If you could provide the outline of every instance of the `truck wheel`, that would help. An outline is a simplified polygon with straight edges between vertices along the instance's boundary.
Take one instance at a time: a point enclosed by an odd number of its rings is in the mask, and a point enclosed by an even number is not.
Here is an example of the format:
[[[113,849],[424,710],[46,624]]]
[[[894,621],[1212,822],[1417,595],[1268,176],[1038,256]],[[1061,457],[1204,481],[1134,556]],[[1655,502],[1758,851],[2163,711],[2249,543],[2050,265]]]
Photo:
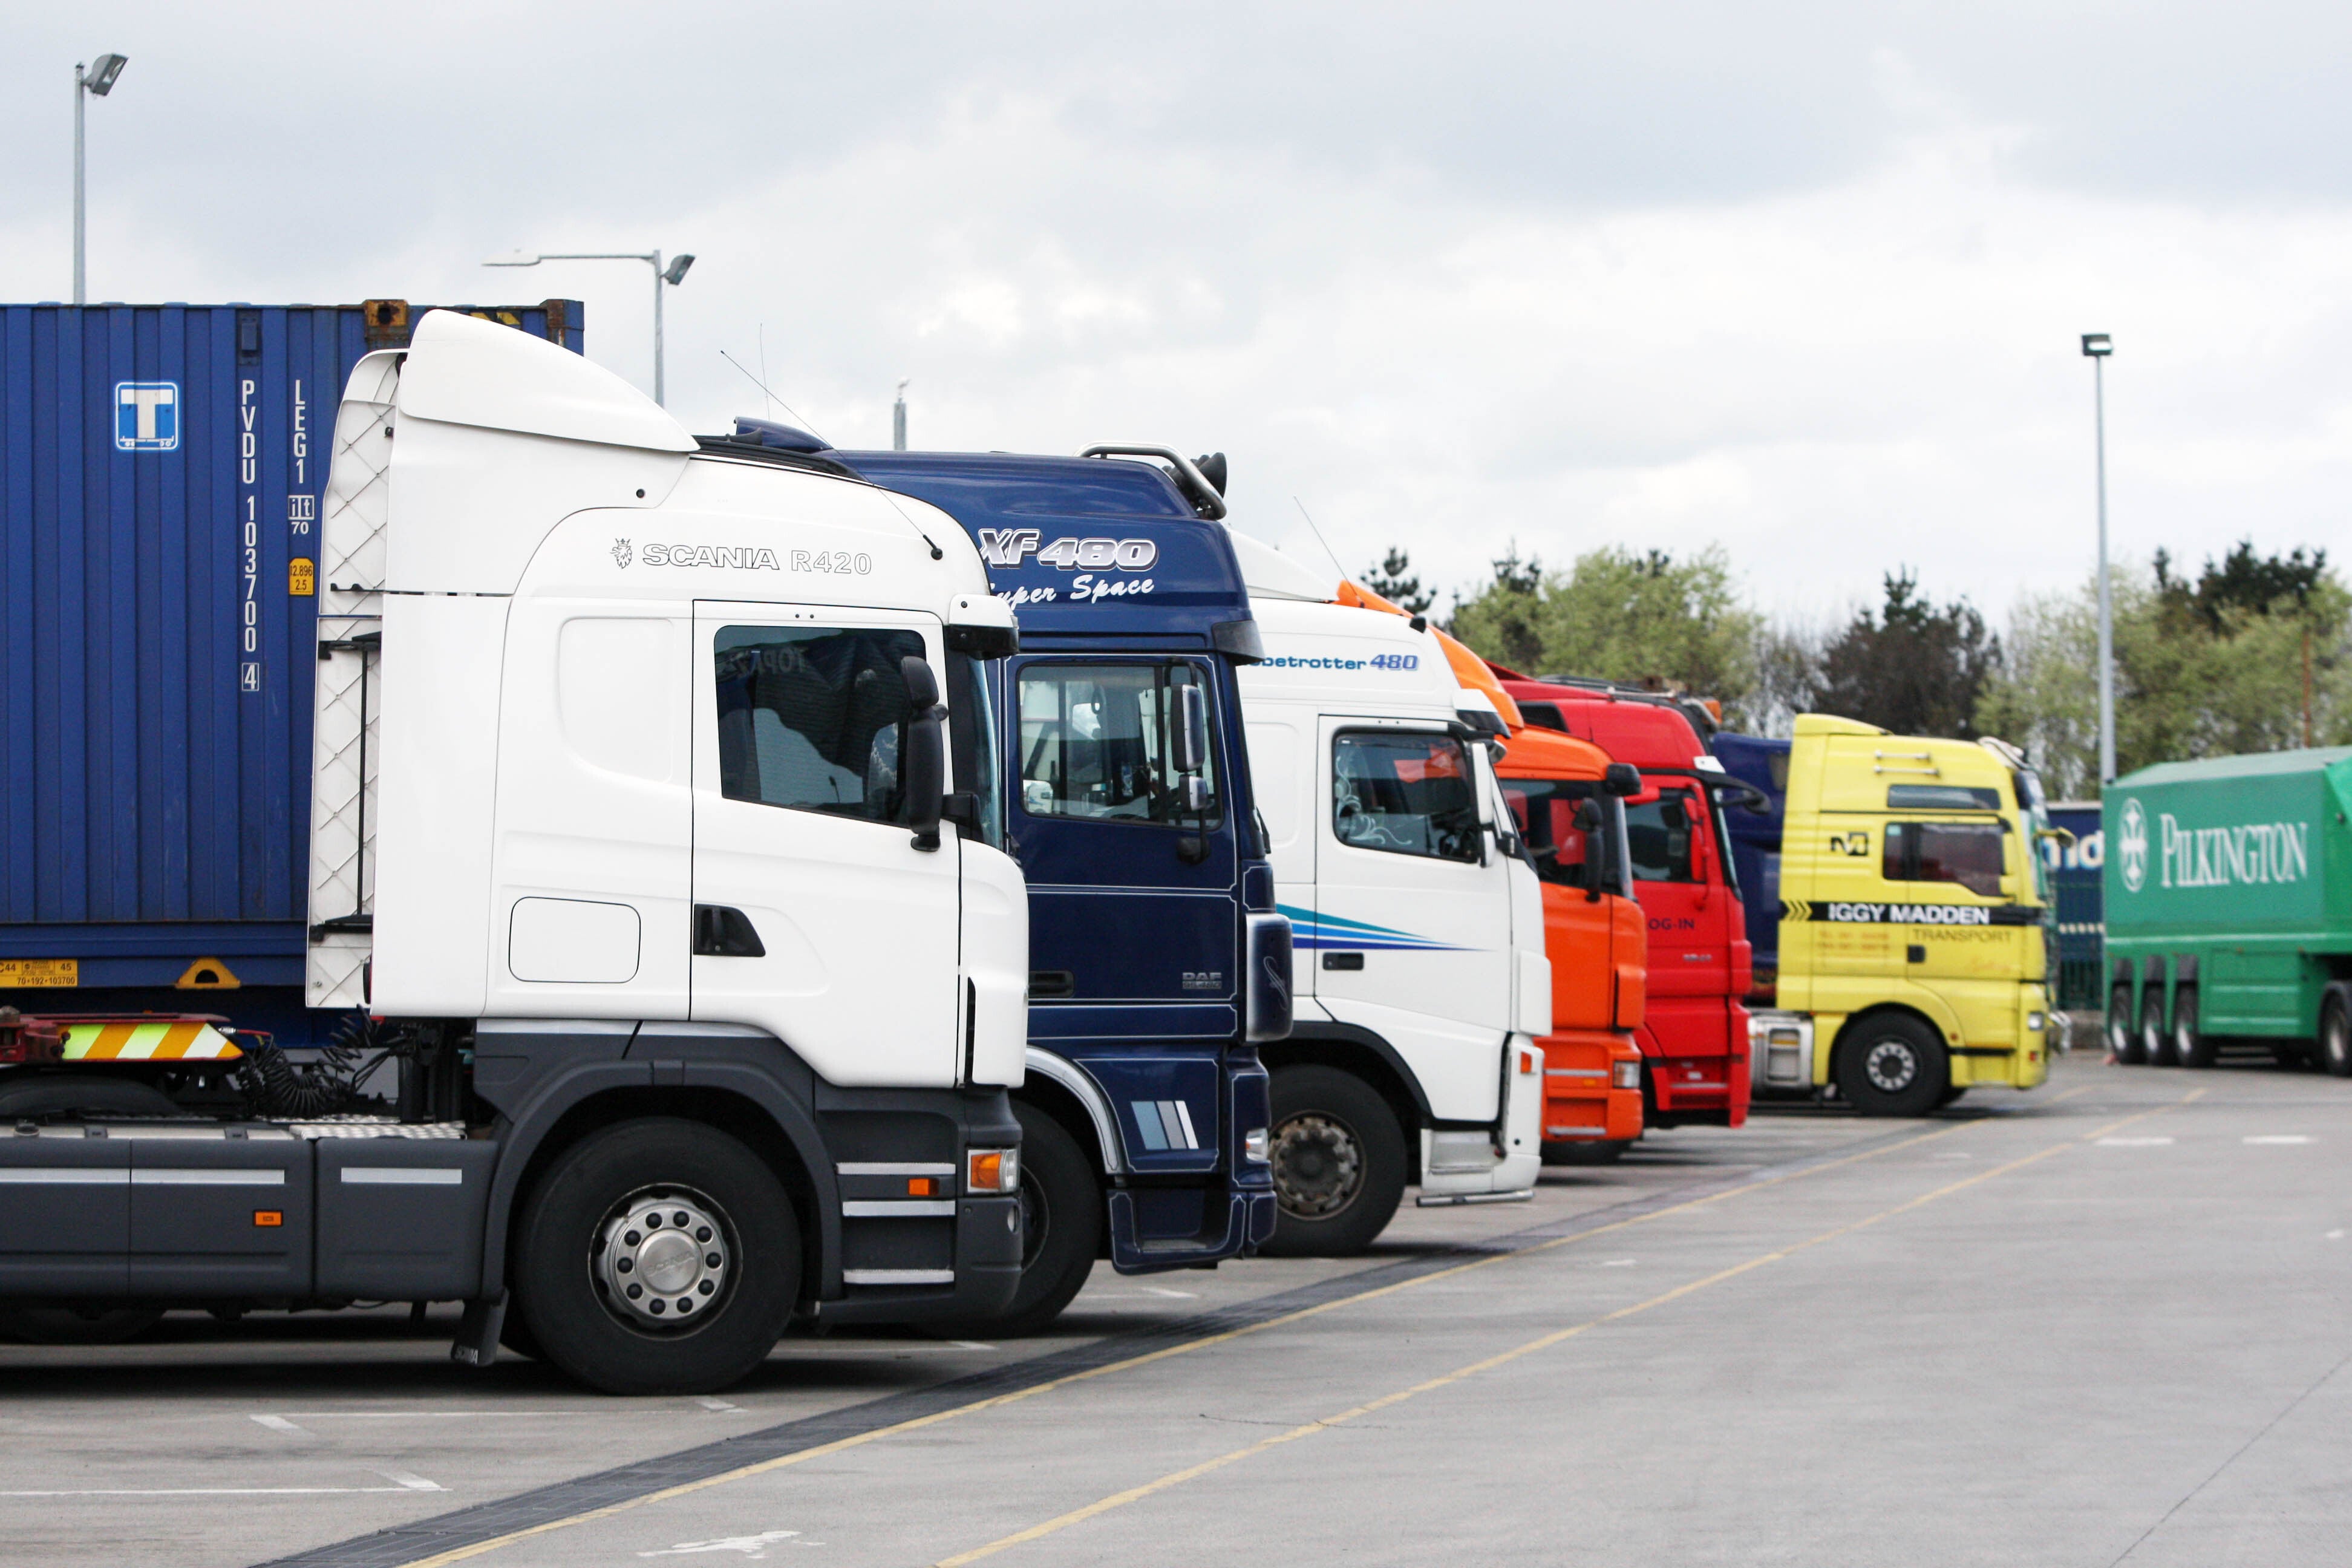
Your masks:
[[[2132,989],[2127,984],[2119,984],[2112,987],[2105,1017],[2105,1027],[2109,1052],[2120,1065],[2138,1065],[2146,1059],[2142,1041],[2134,1025],[2132,1014]]]
[[[618,1394],[696,1394],[725,1389],[758,1367],[779,1340],[798,1297],[802,1268],[800,1227],[783,1189],[769,1168],[743,1144],[706,1124],[676,1118],[646,1118],[607,1127],[564,1152],[538,1182],[520,1214],[514,1292],[527,1331],[557,1367],[594,1388]]]
[[[1406,1145],[1396,1117],[1384,1100],[1357,1077],[1320,1065],[1276,1068],[1270,1086],[1272,1119],[1270,1156],[1278,1212],[1274,1234],[1260,1250],[1266,1256],[1331,1257],[1360,1253],[1386,1227],[1399,1205],[1405,1184]]]
[[[1043,1110],[1016,1100],[1013,1109],[1022,1127],[1020,1184],[1024,1239],[1021,1282],[1013,1301],[1001,1316],[973,1328],[999,1337],[1040,1333],[1062,1313],[1084,1285],[1100,1249],[1104,1223],[1103,1196],[1094,1165],[1069,1133]]]
[[[133,1079],[104,1077],[95,1073],[64,1073],[38,1076],[0,1088],[0,1118],[18,1118],[54,1114],[93,1116],[182,1116],[185,1113],[161,1090],[149,1084]]]
[[[2352,1077],[2352,999],[2343,985],[2331,985],[2326,994],[2321,1011],[2320,1025],[2314,1053],[2317,1063],[2334,1077]]]
[[[2138,1027],[2145,1059],[2150,1066],[2177,1066],[2165,1024],[2163,994],[2160,988],[2151,987],[2143,997]]]
[[[1914,1118],[1926,1115],[1936,1107],[1948,1085],[1948,1058],[1943,1043],[1928,1026],[1906,1016],[1890,1013],[1865,1019],[1858,1028],[1851,1026],[1836,1050],[1837,1081],[1842,1093],[1863,1115]]]
[[[2213,1043],[2203,1035],[2200,1025],[2199,991],[2193,984],[2178,988],[2175,994],[2170,1038],[2173,1058],[2182,1068],[2205,1068],[2213,1066],[2216,1051]]]
[[[1969,1086],[1948,1086],[1937,1099],[1936,1107],[1940,1109],[1957,1102],[1968,1092]]]

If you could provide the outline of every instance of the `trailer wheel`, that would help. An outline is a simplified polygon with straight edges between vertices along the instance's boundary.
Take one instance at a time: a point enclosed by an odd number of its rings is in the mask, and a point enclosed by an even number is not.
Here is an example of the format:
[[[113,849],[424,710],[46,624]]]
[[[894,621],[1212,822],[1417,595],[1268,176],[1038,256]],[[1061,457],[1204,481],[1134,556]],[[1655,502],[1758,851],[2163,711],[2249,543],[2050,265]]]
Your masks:
[[[2172,1049],[2172,1043],[2165,1026],[2164,999],[2160,986],[2150,986],[2144,994],[2140,1009],[2138,1027],[2145,1059],[2150,1066],[2178,1066]]]
[[[1064,1311],[1087,1281],[1100,1248],[1104,1224],[1104,1202],[1095,1166],[1070,1134],[1044,1110],[1015,1100],[1013,1110],[1022,1127],[1020,1181],[1024,1244],[1021,1281],[1011,1305],[999,1316],[968,1327],[979,1333],[1007,1337],[1041,1333]]]
[[[2200,1030],[2199,990],[2194,984],[2179,987],[2175,994],[2170,1037],[2174,1059],[2183,1068],[2204,1068],[2213,1066],[2217,1047]]]
[[[1359,1079],[1344,1071],[1318,1065],[1278,1068],[1272,1074],[1270,1156],[1278,1210],[1274,1234],[1259,1250],[1266,1256],[1331,1257],[1360,1253],[1386,1227],[1400,1204],[1405,1184],[1407,1146],[1395,1115],[1384,1100]]]
[[[1849,1026],[1836,1050],[1837,1084],[1846,1100],[1865,1116],[1921,1117],[1934,1110],[1949,1083],[1949,1060],[1943,1042],[1932,1029],[1915,1018],[1897,1013],[1886,1013],[1865,1018],[1859,1026]]]
[[[2352,1077],[2352,995],[2342,983],[2329,985],[2323,1001],[2315,1056],[2318,1064],[2334,1077]]]
[[[2118,983],[2111,989],[2105,1018],[2105,1027],[2108,1051],[2117,1063],[2124,1065],[2139,1065],[2146,1060],[2143,1042],[2134,1025],[2132,987],[2127,984]]]
[[[521,1213],[514,1289],[526,1329],[551,1363],[576,1379],[605,1392],[625,1394],[709,1393],[730,1386],[759,1366],[779,1340],[800,1294],[801,1230],[783,1189],[769,1168],[741,1142],[703,1123],[675,1118],[646,1118],[604,1128],[563,1152],[538,1182]]]

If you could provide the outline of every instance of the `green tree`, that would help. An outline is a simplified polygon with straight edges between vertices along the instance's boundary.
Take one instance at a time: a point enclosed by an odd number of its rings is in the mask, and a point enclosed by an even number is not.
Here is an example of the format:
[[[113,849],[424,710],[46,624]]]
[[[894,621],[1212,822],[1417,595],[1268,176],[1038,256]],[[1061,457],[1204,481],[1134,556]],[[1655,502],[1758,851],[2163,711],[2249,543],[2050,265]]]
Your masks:
[[[2294,748],[2304,742],[2305,670],[2309,672],[2311,739],[2321,745],[2352,743],[2352,595],[2319,552],[2262,559],[2242,544],[2219,563],[2209,561],[2195,584],[2173,575],[2168,557],[2160,555],[2147,572],[2117,567],[2111,579],[2115,622],[2117,767],[2122,773],[2158,762]],[[2006,668],[1989,684],[1978,713],[1979,727],[2022,744],[2042,768],[2054,794],[2096,794],[2096,579],[2074,591],[2027,598],[2011,616]]]
[[[1885,601],[1879,611],[1861,610],[1822,654],[1816,703],[1822,710],[1875,724],[1897,733],[1975,738],[1974,718],[1984,687],[2001,660],[2000,639],[1988,632],[1982,616],[1963,598],[1940,606],[1919,593],[1916,575],[1907,569],[1885,575]]]
[[[1727,555],[1717,545],[1679,560],[1661,550],[1638,552],[1612,545],[1580,555],[1568,571],[1545,573],[1535,559],[1520,560],[1515,545],[1496,565],[1495,579],[1479,593],[1458,603],[1450,629],[1480,654],[1528,673],[1563,673],[1717,697],[1733,704],[1747,695],[1752,682],[1759,617],[1740,602]]]
[[[1366,569],[1360,581],[1370,591],[1415,615],[1424,614],[1434,602],[1435,591],[1424,588],[1418,575],[1411,574],[1409,553],[1401,546],[1391,546],[1380,565]]]

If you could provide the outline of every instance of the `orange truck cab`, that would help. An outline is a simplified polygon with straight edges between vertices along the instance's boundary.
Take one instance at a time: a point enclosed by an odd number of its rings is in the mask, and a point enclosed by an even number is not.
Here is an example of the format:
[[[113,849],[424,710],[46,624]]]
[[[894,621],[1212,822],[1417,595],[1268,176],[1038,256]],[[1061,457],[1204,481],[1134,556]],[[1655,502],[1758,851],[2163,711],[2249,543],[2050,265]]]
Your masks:
[[[1625,800],[1633,889],[1644,912],[1650,966],[1647,1004],[1637,1036],[1645,1058],[1648,1126],[1742,1125],[1749,1107],[1748,1018],[1741,1001],[1750,987],[1751,953],[1718,797],[1724,790],[1745,790],[1723,772],[1681,705],[1656,694],[1521,679],[1501,672],[1527,722],[1603,747],[1611,757],[1639,769],[1643,788]]]

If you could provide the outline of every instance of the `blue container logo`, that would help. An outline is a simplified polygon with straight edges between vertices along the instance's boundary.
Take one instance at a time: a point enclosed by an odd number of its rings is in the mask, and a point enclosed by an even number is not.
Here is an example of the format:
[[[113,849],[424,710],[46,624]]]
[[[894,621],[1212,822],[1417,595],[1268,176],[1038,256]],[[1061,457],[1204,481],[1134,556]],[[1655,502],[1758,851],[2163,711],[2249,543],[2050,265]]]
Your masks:
[[[123,451],[173,451],[178,449],[180,436],[180,402],[178,384],[168,382],[122,382],[115,384],[115,448]]]

